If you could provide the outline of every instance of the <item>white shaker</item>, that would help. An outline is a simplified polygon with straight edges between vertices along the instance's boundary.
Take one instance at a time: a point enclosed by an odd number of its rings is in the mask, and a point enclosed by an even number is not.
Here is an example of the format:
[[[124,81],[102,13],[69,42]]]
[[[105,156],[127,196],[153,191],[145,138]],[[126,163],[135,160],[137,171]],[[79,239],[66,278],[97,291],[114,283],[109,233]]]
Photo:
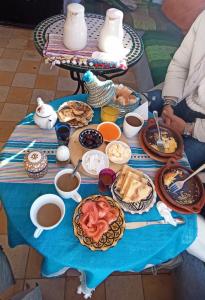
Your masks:
[[[105,21],[101,30],[98,42],[98,46],[101,51],[114,54],[123,51],[123,12],[119,10],[114,8],[107,9]]]
[[[85,21],[84,13],[85,9],[81,4],[76,3],[72,3],[67,6],[67,15],[66,20],[64,26],[64,31],[63,40],[64,44],[68,49],[73,50],[79,50],[84,49],[87,43],[87,25]]]

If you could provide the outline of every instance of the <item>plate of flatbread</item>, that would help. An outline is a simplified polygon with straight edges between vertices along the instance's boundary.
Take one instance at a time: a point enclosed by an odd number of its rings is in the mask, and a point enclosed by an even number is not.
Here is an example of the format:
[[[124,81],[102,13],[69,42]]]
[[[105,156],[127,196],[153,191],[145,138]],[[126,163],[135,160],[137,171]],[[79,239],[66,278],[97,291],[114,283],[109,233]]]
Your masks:
[[[157,196],[154,184],[151,178],[146,174],[139,170],[132,168],[125,164],[122,169],[118,172],[117,177],[111,188],[111,192],[113,197],[121,206],[123,210],[129,212],[133,214],[141,214],[150,210],[153,206],[156,201]]]
[[[88,104],[81,101],[70,101],[63,103],[59,108],[57,113],[58,115],[59,121],[68,123],[71,127],[78,128],[82,127],[87,126],[89,122],[91,122],[94,113],[92,109]]]

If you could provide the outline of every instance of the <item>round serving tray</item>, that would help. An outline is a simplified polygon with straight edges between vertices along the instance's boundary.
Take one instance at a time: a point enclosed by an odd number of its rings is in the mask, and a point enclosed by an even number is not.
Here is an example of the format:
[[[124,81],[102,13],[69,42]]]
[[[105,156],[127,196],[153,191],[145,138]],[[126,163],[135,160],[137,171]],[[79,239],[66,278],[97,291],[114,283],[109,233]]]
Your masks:
[[[103,197],[100,195],[92,195],[82,200],[78,206],[76,208],[73,217],[73,224],[74,232],[75,236],[79,239],[80,243],[85,246],[94,251],[99,250],[104,251],[116,245],[118,241],[122,238],[125,229],[125,225],[124,214],[118,203],[110,197],[106,196],[105,196],[110,206],[115,207],[119,209],[119,215],[116,221],[115,221],[109,225],[109,229],[106,234],[105,232],[102,236],[99,242],[94,242],[91,238],[84,235],[81,225],[79,224],[79,220],[81,213],[82,206],[87,200],[91,200],[93,201],[98,197]]]
[[[83,154],[89,150],[80,145],[79,138],[80,133],[84,130],[87,129],[97,129],[98,124],[93,124],[79,129],[74,132],[71,136],[69,142],[69,146],[71,163],[75,166],[76,166],[80,158],[82,158]],[[113,171],[117,172],[121,169],[123,165],[121,164],[117,164],[110,161],[109,165],[112,170],[113,168]],[[86,176],[94,178],[98,178],[98,176],[87,173],[81,165],[78,171],[82,174]],[[105,153],[105,151],[107,144],[106,142],[102,142],[104,143],[99,147],[94,150],[99,150]],[[120,139],[121,141],[126,142],[126,139],[122,132]]]
[[[147,178],[149,183],[152,188],[152,192],[150,194],[147,199],[144,199],[140,201],[135,203],[135,202],[128,203],[123,201],[121,197],[116,190],[117,177],[115,181],[111,187],[111,191],[113,198],[117,201],[124,211],[128,212],[132,214],[141,214],[145,212],[148,212],[154,205],[156,201],[157,197],[154,184],[151,178],[146,174],[143,175]]]

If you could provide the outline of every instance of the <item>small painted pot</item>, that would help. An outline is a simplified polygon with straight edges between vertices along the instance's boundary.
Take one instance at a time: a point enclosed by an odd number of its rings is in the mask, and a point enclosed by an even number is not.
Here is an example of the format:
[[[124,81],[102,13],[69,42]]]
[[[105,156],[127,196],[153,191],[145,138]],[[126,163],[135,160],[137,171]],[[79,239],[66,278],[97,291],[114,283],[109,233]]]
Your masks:
[[[26,154],[24,158],[24,167],[26,171],[28,176],[32,178],[37,179],[42,177],[47,173],[48,167],[48,163],[47,156],[44,152],[36,150],[37,151],[32,151]]]

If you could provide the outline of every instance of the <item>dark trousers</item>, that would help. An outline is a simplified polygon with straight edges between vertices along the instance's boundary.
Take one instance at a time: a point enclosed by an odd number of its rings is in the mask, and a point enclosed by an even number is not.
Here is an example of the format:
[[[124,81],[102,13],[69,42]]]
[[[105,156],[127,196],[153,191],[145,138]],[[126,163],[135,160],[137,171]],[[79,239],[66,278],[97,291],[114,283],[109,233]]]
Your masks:
[[[205,267],[204,262],[191,255],[184,251],[183,256],[183,263],[174,271],[175,275],[176,300],[204,300],[205,298]]]

